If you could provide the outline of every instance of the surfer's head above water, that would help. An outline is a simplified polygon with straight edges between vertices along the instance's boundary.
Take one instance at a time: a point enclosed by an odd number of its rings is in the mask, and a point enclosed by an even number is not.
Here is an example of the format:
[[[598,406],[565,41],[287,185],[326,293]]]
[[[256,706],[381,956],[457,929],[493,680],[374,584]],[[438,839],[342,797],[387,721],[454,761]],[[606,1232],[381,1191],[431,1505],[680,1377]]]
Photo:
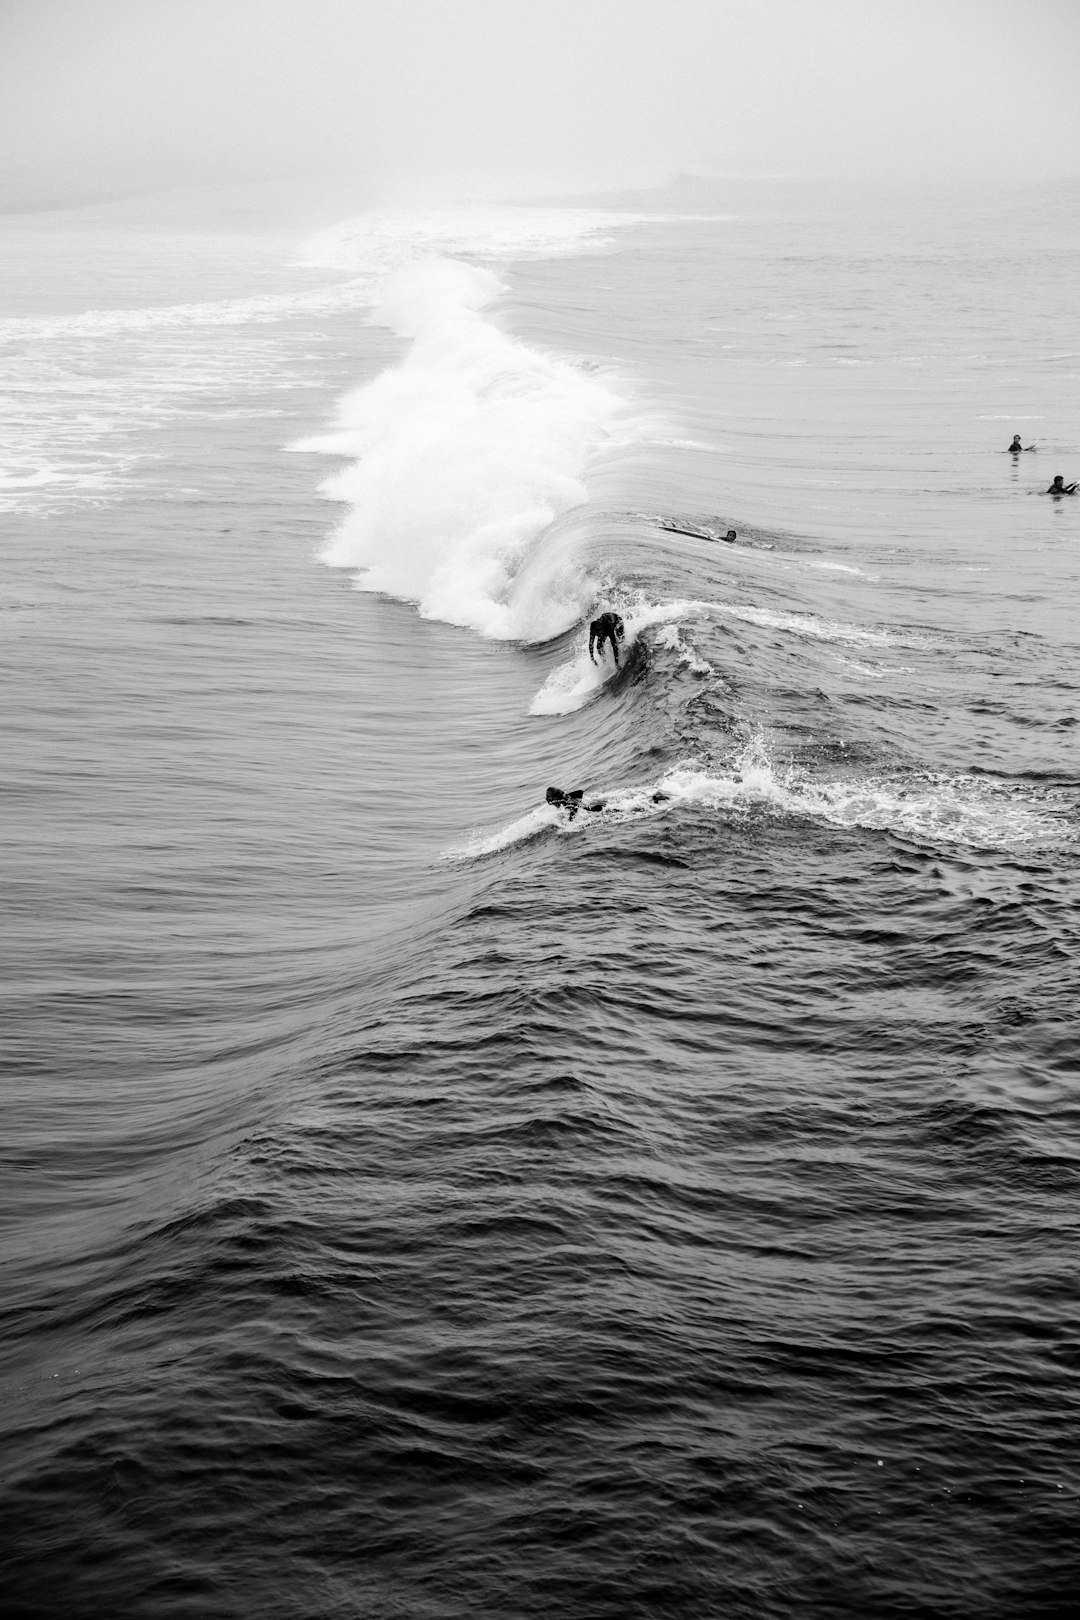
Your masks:
[[[1055,475],[1051,485],[1045,493],[1056,494],[1075,493],[1078,487],[1076,482],[1066,485],[1064,482],[1064,475]]]

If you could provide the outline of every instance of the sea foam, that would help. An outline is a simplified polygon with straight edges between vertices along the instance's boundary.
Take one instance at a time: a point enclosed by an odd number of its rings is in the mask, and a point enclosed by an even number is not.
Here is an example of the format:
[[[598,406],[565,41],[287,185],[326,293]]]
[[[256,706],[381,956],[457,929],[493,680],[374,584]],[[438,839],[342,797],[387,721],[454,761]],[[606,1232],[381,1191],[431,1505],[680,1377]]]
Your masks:
[[[821,779],[793,766],[785,767],[772,760],[764,734],[756,730],[746,739],[738,755],[722,769],[691,760],[673,767],[657,780],[598,792],[603,809],[570,817],[565,812],[543,804],[496,832],[475,835],[466,845],[448,852],[448,859],[468,859],[493,854],[546,832],[579,833],[591,826],[611,825],[666,814],[682,805],[738,823],[757,817],[815,822],[853,830],[899,834],[929,846],[1004,850],[1049,845],[1071,840],[1069,805],[1054,794],[996,779],[926,771]]]
[[[348,508],[320,555],[328,565],[356,569],[356,586],[415,602],[423,615],[474,628],[488,637],[534,639],[559,632],[578,617],[588,592],[563,575],[543,583],[552,610],[546,615],[536,590],[513,596],[512,585],[533,541],[558,515],[585,500],[584,473],[591,456],[627,428],[626,406],[610,380],[509,338],[483,313],[504,288],[492,269],[438,257],[409,264],[389,276],[374,316],[412,341],[402,361],[341,401],[335,428],[293,447],[343,457],[348,462],[322,485],[324,495]]]

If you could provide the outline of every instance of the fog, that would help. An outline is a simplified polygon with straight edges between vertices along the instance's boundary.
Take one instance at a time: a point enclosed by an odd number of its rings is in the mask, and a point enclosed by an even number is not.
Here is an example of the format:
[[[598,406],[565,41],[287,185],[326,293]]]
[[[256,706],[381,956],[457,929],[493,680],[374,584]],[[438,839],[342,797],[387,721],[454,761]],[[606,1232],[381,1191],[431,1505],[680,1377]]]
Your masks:
[[[351,177],[378,197],[566,193],[657,183],[681,171],[937,181],[1050,178],[1080,173],[1080,100],[1076,88],[1080,11],[1074,0],[543,0],[0,0],[0,206],[37,206],[177,186],[330,175]]]

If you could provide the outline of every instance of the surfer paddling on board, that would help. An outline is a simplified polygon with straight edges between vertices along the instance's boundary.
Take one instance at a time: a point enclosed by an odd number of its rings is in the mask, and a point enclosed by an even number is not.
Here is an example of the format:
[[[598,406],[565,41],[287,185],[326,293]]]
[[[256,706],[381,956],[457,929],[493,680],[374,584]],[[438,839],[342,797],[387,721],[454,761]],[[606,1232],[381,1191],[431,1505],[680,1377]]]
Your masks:
[[[1033,445],[1024,447],[1021,442],[1021,435],[1015,434],[1011,444],[1007,453],[1015,455],[1025,451],[1034,451],[1036,447]]]
[[[546,803],[558,809],[565,809],[568,813],[568,820],[572,821],[579,810],[593,813],[603,811],[606,807],[606,801],[601,798],[595,798],[589,803],[584,803],[584,790],[565,791],[550,785],[545,792]],[[650,796],[651,803],[656,804],[667,803],[671,795],[662,789],[656,789]]]
[[[1057,496],[1065,494],[1074,495],[1077,491],[1078,485],[1076,481],[1066,485],[1063,480],[1063,475],[1055,475],[1051,485],[1045,493]]]
[[[567,792],[550,785],[545,792],[546,803],[558,809],[567,809],[569,820],[573,820],[579,810],[593,811],[603,809],[603,802],[585,805],[583,801],[584,790],[572,790]]]
[[[659,520],[659,527],[671,533],[681,534],[715,543],[721,541],[728,543],[734,543],[737,538],[737,532],[730,527],[724,534],[719,534],[700,528],[685,528],[667,520]]]
[[[625,628],[622,618],[615,612],[605,612],[591,622],[589,630],[589,658],[595,665],[594,646],[602,660],[606,641],[610,642],[616,665],[619,665],[619,644],[625,637]]]

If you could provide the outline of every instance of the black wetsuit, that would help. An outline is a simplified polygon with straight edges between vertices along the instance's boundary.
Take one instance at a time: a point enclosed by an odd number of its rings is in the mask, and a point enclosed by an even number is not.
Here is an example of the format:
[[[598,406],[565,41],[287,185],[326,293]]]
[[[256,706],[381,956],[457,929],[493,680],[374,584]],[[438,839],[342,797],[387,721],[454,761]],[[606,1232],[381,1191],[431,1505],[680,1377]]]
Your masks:
[[[625,630],[622,618],[617,613],[607,612],[601,615],[590,624],[589,639],[589,657],[595,664],[594,647],[603,658],[605,642],[610,641],[616,664],[619,663],[619,643],[624,639]]]
[[[568,819],[572,820],[579,810],[592,810],[602,808],[602,805],[586,805],[582,803],[584,790],[575,790],[565,791],[553,786],[549,786],[546,791],[546,802],[554,807],[568,811]]]

